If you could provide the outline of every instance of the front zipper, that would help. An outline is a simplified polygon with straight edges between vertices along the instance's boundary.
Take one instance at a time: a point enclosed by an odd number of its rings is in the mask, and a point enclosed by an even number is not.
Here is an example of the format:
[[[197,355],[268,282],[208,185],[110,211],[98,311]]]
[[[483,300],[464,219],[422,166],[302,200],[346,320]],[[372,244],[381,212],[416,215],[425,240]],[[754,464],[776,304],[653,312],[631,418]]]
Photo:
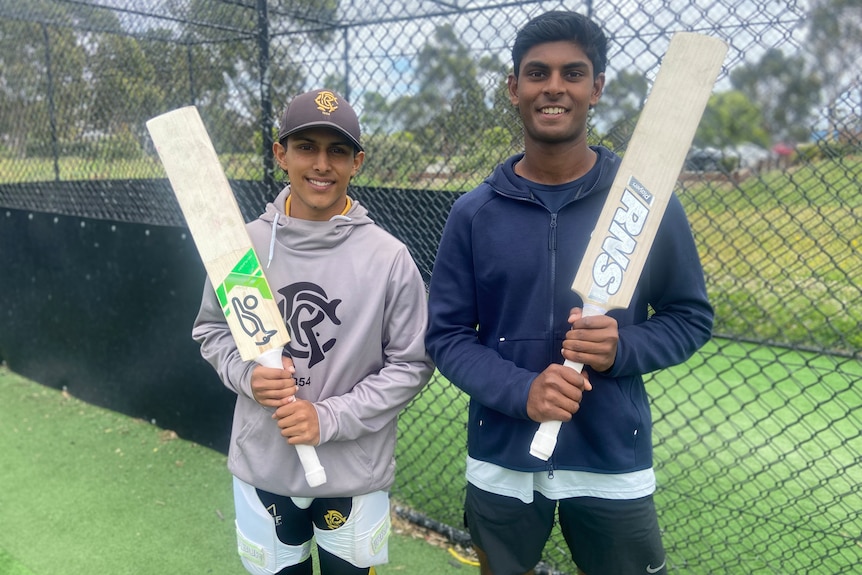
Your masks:
[[[554,337],[555,333],[554,329],[555,323],[554,313],[555,305],[555,290],[554,290],[556,275],[557,222],[557,212],[551,213],[549,236],[550,276],[550,296],[549,300],[551,303],[549,311],[549,332],[551,335],[550,342],[549,357],[553,357],[554,349]],[[553,479],[554,475],[554,457],[552,453],[546,464],[548,479]]]
[[[556,258],[557,236],[557,213],[555,212],[550,214],[549,245],[550,271],[549,285],[550,287],[549,300],[550,304],[549,313],[549,331],[551,337],[549,353],[549,357],[553,357],[554,349],[554,332],[555,320],[554,316],[555,300],[555,290],[554,290],[556,275]]]

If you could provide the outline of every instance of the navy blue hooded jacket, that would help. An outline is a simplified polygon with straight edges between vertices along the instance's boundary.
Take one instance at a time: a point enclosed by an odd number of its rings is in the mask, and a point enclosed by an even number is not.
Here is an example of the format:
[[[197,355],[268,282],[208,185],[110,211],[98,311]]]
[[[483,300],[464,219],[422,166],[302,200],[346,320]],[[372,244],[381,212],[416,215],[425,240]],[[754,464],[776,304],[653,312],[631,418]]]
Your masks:
[[[533,197],[524,181],[512,169],[522,155],[514,156],[496,168],[483,183],[454,202],[441,239],[430,284],[427,348],[441,373],[469,396],[468,452],[471,457],[517,471],[539,471],[551,468],[606,473],[625,473],[652,467],[651,416],[642,375],[686,360],[711,337],[713,311],[707,297],[701,264],[682,205],[676,197],[671,198],[629,309],[609,311],[619,325],[619,341],[614,367],[601,374],[587,367],[593,390],[585,393],[580,408],[571,421],[563,424],[550,463],[529,454],[529,445],[539,425],[528,417],[526,407],[531,381],[551,363],[562,363],[561,349],[570,309],[584,304],[570,287],[621,160],[604,147],[594,147],[600,172],[594,187],[582,191],[555,214]],[[648,318],[648,304],[656,312]]]

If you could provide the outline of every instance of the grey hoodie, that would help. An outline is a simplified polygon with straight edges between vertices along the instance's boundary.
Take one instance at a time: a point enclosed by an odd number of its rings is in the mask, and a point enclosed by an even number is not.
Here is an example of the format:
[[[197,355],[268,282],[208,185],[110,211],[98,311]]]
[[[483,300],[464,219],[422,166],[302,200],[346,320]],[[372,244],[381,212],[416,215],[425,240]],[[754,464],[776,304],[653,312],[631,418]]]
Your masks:
[[[193,330],[193,338],[201,344],[201,354],[215,369],[226,386],[237,394],[228,461],[230,472],[247,483],[276,494],[303,497],[352,496],[390,488],[394,480],[397,415],[428,381],[434,368],[424,346],[427,317],[426,291],[421,276],[405,245],[373,223],[364,207],[355,201],[347,214],[322,222],[293,219],[283,213],[289,186],[247,227],[277,301],[283,312],[292,340],[286,349],[294,360],[299,398],[314,402],[320,425],[320,443],[316,450],[327,475],[327,483],[313,489],[307,484],[294,447],[286,443],[272,417],[273,409],[263,407],[253,399],[250,382],[255,363],[241,360],[208,279]]]

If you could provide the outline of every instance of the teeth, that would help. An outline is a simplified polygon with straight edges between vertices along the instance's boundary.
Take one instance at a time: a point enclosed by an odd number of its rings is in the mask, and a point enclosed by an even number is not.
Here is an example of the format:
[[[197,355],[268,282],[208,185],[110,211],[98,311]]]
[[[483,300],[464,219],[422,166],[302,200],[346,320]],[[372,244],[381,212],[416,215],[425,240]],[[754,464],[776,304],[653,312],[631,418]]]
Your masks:
[[[547,108],[542,108],[542,113],[547,114],[553,115],[562,114],[565,112],[565,109],[561,107],[545,107]]]
[[[319,186],[325,186],[329,185],[329,181],[324,181],[309,179],[309,182],[314,185]]]

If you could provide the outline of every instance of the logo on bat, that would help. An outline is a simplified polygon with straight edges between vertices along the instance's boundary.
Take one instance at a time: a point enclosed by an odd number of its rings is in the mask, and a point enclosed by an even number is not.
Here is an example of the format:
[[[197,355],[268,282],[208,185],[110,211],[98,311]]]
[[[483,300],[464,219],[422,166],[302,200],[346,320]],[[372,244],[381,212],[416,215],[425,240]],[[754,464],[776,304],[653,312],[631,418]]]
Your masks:
[[[246,253],[237,263],[221,284],[216,289],[216,294],[226,318],[237,323],[248,336],[255,338],[255,344],[259,346],[266,345],[277,332],[274,328],[265,326],[263,320],[255,311],[260,303],[260,299],[274,299],[266,281],[261,265],[253,249],[249,249]]]
[[[266,328],[261,318],[253,310],[258,306],[259,300],[254,294],[247,294],[242,299],[238,297],[231,297],[231,305],[244,332],[251,337],[257,338],[255,344],[259,346],[266,345],[273,336],[277,334],[277,330],[273,329],[270,330]]]
[[[605,238],[602,244],[602,251],[594,261],[592,267],[593,283],[589,294],[590,298],[598,302],[606,302],[619,291],[632,254],[638,246],[638,237],[641,233],[649,215],[654,196],[634,177],[630,177],[620,199],[620,205],[615,212],[609,228],[605,232]]]

